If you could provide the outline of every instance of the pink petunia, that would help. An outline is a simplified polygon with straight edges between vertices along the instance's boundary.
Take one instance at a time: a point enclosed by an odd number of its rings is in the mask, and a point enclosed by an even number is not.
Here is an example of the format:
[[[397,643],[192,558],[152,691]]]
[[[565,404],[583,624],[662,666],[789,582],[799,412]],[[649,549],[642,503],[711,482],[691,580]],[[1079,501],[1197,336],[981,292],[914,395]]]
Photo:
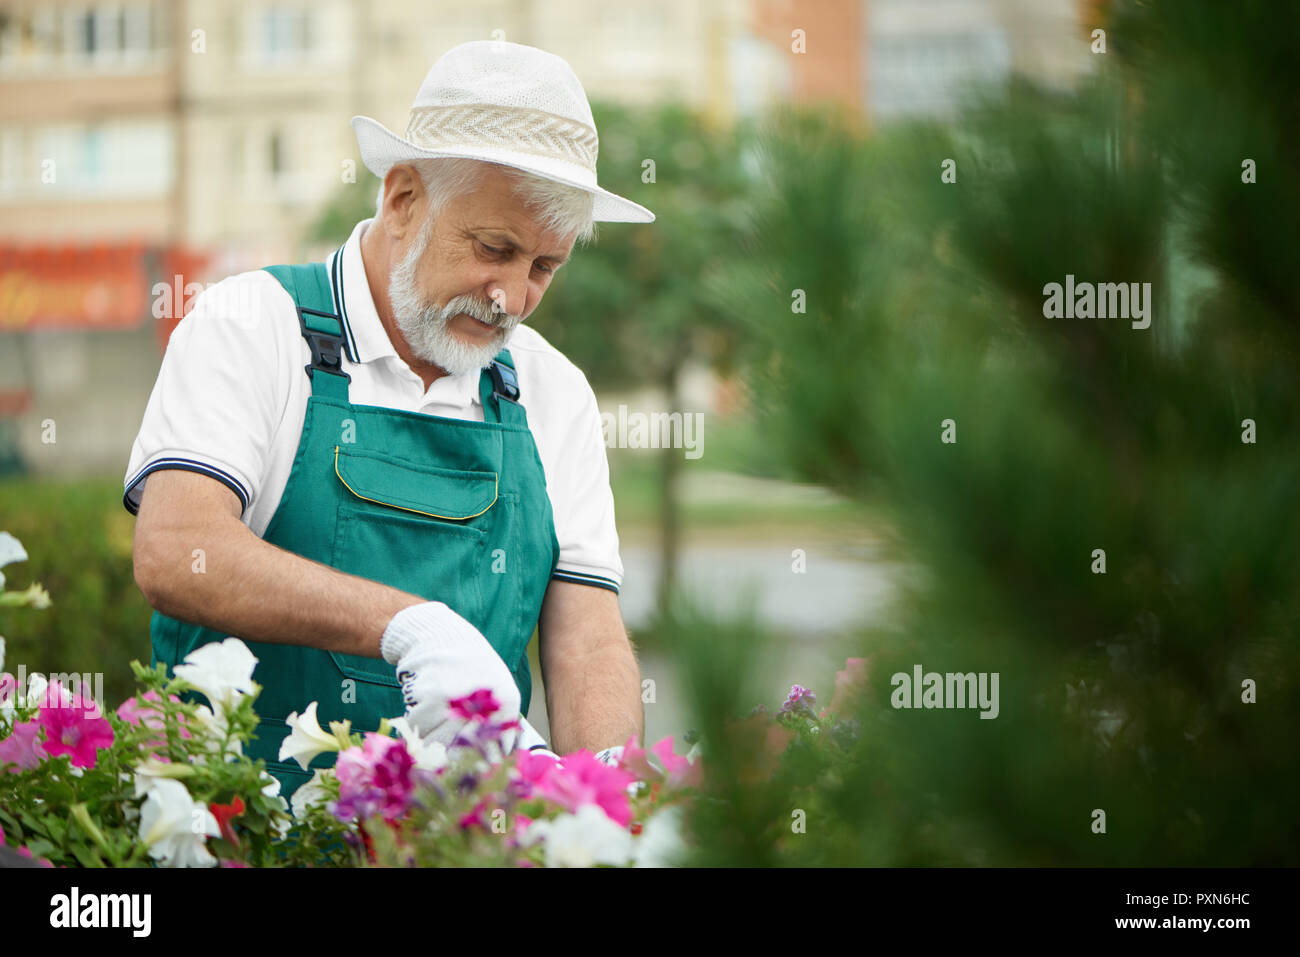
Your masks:
[[[157,709],[141,703],[147,701],[156,702],[161,700],[157,692],[152,690],[142,695],[129,698],[117,709],[117,716],[126,723],[135,726],[141,726],[160,731],[165,727],[165,716]],[[161,735],[141,742],[141,747],[147,751],[163,748],[167,742]],[[191,733],[184,726],[184,715],[179,718],[181,722],[180,733],[181,738],[191,738]],[[165,756],[154,754],[153,757],[165,762],[170,761]],[[168,695],[171,701],[179,703],[181,699],[175,695]]]
[[[341,752],[336,762],[336,773],[340,787],[340,798],[333,808],[334,814],[342,820],[364,819],[379,814],[390,821],[402,816],[410,807],[415,784],[414,761],[403,740],[368,731],[362,747],[351,747]]]
[[[34,718],[28,721],[15,723],[9,736],[0,741],[0,768],[9,763],[8,772],[17,773],[22,770],[35,768],[47,755],[38,738],[41,728],[40,721]]]
[[[631,735],[625,744],[618,764],[620,768],[635,775],[637,779],[644,781],[652,781],[659,780],[662,776],[661,772],[647,759],[647,751],[639,746],[635,735]]]
[[[823,717],[827,714],[842,716],[851,710],[855,699],[867,688],[868,674],[868,658],[847,658],[843,669],[836,673],[834,688],[829,707],[823,713]]]
[[[500,709],[500,705],[490,689],[484,688],[475,691],[468,695],[449,700],[448,705],[452,712],[458,716],[467,720],[480,716],[485,718],[489,717]]]
[[[41,707],[61,707],[68,708],[73,707],[74,698],[71,692],[58,681],[49,681],[41,695],[37,699],[29,700],[28,704],[37,704]]]
[[[600,807],[610,819],[625,827],[631,819],[631,811],[626,787],[636,779],[634,775],[618,768],[604,765],[585,749],[568,755],[542,778],[537,789],[540,795],[572,812],[587,804],[594,804]]]
[[[650,749],[665,770],[668,786],[698,787],[702,779],[700,763],[693,763],[683,756],[677,756],[673,750],[673,738],[669,736],[661,740]]]
[[[488,824],[484,816],[487,806],[486,801],[481,801],[476,804],[472,810],[461,817],[458,823],[461,829],[468,829],[476,826],[486,829],[488,828]]]
[[[112,727],[92,698],[88,701],[79,693],[72,696],[68,704],[47,704],[40,709],[40,721],[45,733],[44,749],[49,756],[69,755],[73,766],[92,769],[96,763],[98,750],[112,746],[114,739]]]
[[[515,756],[514,773],[511,778],[518,786],[515,790],[520,797],[525,798],[530,797],[535,789],[552,769],[557,765],[557,760],[550,755],[520,749]]]

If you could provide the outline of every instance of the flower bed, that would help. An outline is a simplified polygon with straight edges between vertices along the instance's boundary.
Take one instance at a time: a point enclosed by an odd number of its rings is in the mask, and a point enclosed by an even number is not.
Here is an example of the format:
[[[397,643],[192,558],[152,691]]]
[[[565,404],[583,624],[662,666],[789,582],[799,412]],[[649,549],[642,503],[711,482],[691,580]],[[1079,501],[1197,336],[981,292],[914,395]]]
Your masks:
[[[357,734],[346,721],[319,727],[315,702],[286,719],[291,731],[278,756],[307,768],[318,755],[336,751],[335,765],[315,772],[287,801],[262,761],[243,754],[257,727],[255,657],[241,640],[232,638],[197,649],[168,677],[164,666],[131,665],[140,690],[110,713],[85,685],[69,687],[35,674],[21,689],[13,675],[0,672],[0,846],[47,866],[665,866],[681,861],[687,850],[685,817],[705,780],[699,744],[683,757],[669,737],[644,750],[629,738],[616,765],[605,765],[585,750],[557,758],[541,752],[502,753],[502,733],[515,727],[486,689],[450,703],[464,727],[451,747],[422,739],[402,716],[385,721],[377,732]],[[778,714],[768,717],[756,708],[768,759],[778,757],[797,734],[811,739],[830,726],[827,713],[816,714],[814,694],[796,685]],[[0,537],[0,563],[26,558],[12,537]],[[33,586],[9,602],[48,606],[48,595]],[[837,696],[858,681],[856,671],[845,670]]]

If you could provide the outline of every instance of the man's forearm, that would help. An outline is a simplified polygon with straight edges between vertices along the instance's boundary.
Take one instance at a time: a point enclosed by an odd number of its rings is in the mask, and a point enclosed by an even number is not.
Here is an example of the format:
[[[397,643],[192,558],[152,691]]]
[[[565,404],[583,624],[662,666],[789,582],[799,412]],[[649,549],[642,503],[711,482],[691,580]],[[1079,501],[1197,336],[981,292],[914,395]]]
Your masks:
[[[546,672],[546,695],[552,749],[561,755],[585,748],[593,752],[624,743],[633,736],[640,742],[643,734],[644,716],[640,692],[640,672],[632,650],[625,639],[621,642],[609,642],[579,657],[569,657],[552,665]]]
[[[343,653],[379,658],[379,642],[390,619],[401,609],[422,602],[422,598],[382,584],[337,571],[263,541],[238,520],[211,523],[199,531],[179,531],[156,537],[150,555],[152,594],[146,594],[155,608],[170,616],[250,640],[305,645]],[[201,565],[193,550],[202,548]]]

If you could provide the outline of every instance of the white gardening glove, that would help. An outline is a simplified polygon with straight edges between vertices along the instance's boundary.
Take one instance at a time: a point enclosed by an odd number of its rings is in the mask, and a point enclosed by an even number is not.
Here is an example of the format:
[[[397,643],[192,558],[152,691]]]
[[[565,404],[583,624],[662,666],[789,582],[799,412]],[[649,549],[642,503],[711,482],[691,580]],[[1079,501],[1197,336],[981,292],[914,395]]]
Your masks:
[[[516,747],[520,749],[549,756],[560,761],[560,756],[549,749],[549,745],[541,735],[526,719],[520,716],[521,725],[520,732]]]
[[[500,705],[497,720],[520,714],[521,696],[508,667],[486,639],[473,625],[442,602],[435,601],[411,606],[397,613],[386,627],[381,643],[381,655],[395,667],[407,707],[406,717],[423,740],[434,740],[450,747],[467,721],[451,712],[449,702],[485,687],[491,691]],[[516,728],[503,733],[501,741],[505,754],[512,750],[519,733]]]
[[[534,727],[525,719],[521,717],[521,730],[519,739],[516,746],[521,749],[528,750],[534,753],[542,753],[562,761],[561,757],[550,749],[546,741]],[[597,761],[610,766],[617,766],[625,749],[621,745],[608,748],[594,755]]]

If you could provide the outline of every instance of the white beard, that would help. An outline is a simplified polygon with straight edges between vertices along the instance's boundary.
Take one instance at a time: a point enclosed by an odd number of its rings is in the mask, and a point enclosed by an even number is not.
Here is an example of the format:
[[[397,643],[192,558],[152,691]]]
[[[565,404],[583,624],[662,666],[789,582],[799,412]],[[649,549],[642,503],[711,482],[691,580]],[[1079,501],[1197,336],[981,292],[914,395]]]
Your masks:
[[[469,295],[455,297],[443,307],[422,300],[416,288],[415,277],[416,266],[426,250],[432,229],[432,219],[428,219],[404,259],[390,272],[388,293],[396,324],[414,356],[420,360],[437,366],[452,376],[484,369],[508,342],[521,317],[493,311],[493,304]],[[462,313],[497,327],[497,333],[490,342],[479,344],[463,340],[448,327],[449,320]]]

